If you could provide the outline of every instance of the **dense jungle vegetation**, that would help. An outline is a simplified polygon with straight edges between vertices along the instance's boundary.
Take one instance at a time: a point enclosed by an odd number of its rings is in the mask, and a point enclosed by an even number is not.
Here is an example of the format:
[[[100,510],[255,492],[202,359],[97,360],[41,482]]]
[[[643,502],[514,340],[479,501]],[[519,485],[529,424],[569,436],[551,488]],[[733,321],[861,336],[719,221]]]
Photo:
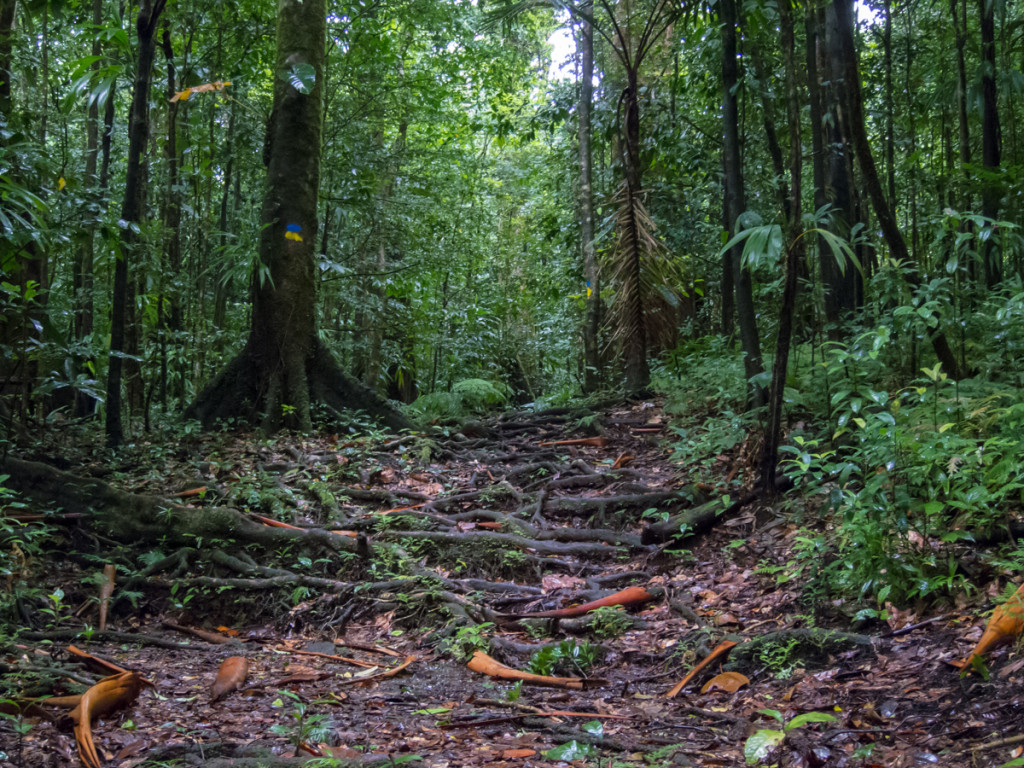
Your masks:
[[[656,402],[666,415],[660,442],[685,487],[678,498],[723,512],[747,494],[785,515],[792,528],[784,558],[760,561],[759,576],[797,590],[808,611],[863,628],[905,609],[977,606],[1012,594],[1024,568],[1024,64],[1024,8],[1012,1],[625,0],[518,2],[511,0],[221,0],[0,0],[0,640],[48,623],[30,606],[54,603],[34,581],[57,529],[31,516],[110,508],[104,542],[162,542],[164,556],[188,539],[240,537],[273,548],[283,543],[210,514],[161,523],[160,511],[97,481],[157,489],[161,468],[185,458],[207,475],[229,470],[226,443],[330,435],[388,442],[428,461],[443,440],[494,434],[488,418],[574,408],[579,427],[601,434],[599,413],[612,402]],[[248,485],[221,501],[295,523],[268,491]],[[341,493],[313,482],[310,498],[330,507]],[[365,539],[329,547],[345,556],[365,555]],[[643,524],[678,519],[652,502]],[[352,489],[371,485],[353,468]]]

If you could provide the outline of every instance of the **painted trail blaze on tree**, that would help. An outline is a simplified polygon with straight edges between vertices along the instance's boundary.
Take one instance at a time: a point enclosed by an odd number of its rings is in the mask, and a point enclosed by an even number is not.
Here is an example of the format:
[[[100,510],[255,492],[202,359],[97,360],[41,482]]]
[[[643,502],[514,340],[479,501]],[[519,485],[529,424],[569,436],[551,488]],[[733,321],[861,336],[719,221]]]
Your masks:
[[[392,427],[409,426],[404,417],[370,390],[343,373],[316,334],[316,295],[315,250],[320,164],[326,21],[326,0],[283,0],[279,3],[273,109],[267,129],[264,156],[268,177],[263,207],[258,269],[253,290],[253,314],[249,338],[243,350],[187,409],[186,414],[208,424],[219,418],[235,416],[253,421],[259,413],[266,431],[287,427],[306,431],[311,429],[310,404],[317,399],[334,408],[358,407],[380,416]]]

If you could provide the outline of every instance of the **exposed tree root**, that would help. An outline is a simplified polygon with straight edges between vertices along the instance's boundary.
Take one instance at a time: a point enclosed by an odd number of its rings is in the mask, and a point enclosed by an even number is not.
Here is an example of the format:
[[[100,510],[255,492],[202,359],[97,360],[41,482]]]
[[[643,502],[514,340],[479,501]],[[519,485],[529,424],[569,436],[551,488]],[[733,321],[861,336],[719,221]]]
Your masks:
[[[206,427],[213,426],[219,419],[240,418],[250,423],[266,422],[267,410],[280,409],[281,404],[276,402],[274,382],[266,382],[264,374],[265,367],[252,344],[248,344],[207,386],[185,411],[185,418],[197,419]],[[408,429],[414,426],[391,402],[384,399],[342,370],[319,340],[315,339],[306,361],[305,377],[308,382],[308,394],[310,401],[318,401],[337,411],[360,409],[394,429]]]
[[[513,534],[480,531],[456,532],[430,531],[391,531],[380,534],[379,538],[394,539],[423,539],[449,544],[465,544],[469,546],[478,546],[482,543],[486,542],[524,550],[531,550],[541,555],[562,555],[584,557],[606,557],[616,555],[619,551],[617,547],[599,543],[545,541],[527,538]]]
[[[801,666],[827,663],[830,656],[856,649],[875,656],[874,640],[867,635],[817,628],[797,628],[766,633],[739,645],[732,649],[726,669],[739,669],[757,667],[762,653],[770,653],[772,657],[778,659],[782,653],[784,657]]]
[[[6,485],[39,502],[73,513],[81,514],[99,528],[105,535],[122,542],[157,541],[164,539],[175,545],[192,544],[197,536],[206,539],[227,539],[258,544],[270,549],[291,545],[310,551],[360,551],[360,541],[316,529],[299,530],[269,527],[254,522],[237,511],[225,507],[191,508],[156,497],[123,492],[100,480],[79,477],[43,464],[8,457],[0,462],[0,472],[9,475]]]
[[[762,497],[762,491],[743,493],[739,499],[722,508],[720,500],[709,501],[671,516],[667,520],[648,526],[643,532],[641,539],[644,544],[653,544],[665,542],[674,539],[679,540],[702,534],[710,529],[720,520],[725,519]],[[793,486],[793,481],[787,477],[782,477],[776,481],[776,493],[781,493]]]

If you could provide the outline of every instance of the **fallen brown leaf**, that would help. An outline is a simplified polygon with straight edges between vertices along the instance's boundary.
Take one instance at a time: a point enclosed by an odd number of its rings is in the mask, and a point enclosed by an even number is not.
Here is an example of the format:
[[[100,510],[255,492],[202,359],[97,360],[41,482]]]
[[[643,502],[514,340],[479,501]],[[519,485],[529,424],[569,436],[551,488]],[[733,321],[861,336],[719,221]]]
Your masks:
[[[702,695],[710,691],[719,690],[729,693],[733,693],[743,687],[748,686],[750,682],[749,678],[742,674],[737,672],[725,672],[716,676],[707,682],[701,689]]]

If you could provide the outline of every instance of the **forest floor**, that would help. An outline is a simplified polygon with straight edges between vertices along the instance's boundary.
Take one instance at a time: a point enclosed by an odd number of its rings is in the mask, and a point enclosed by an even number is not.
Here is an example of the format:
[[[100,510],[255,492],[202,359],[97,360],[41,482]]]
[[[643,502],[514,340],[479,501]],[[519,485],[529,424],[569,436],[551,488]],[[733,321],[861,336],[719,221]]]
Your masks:
[[[69,694],[102,677],[68,654],[68,642],[149,679],[134,702],[92,727],[99,758],[104,766],[286,766],[325,756],[320,765],[534,766],[743,766],[745,745],[753,734],[766,745],[758,766],[1002,766],[1024,749],[1024,658],[1003,650],[991,659],[992,678],[962,677],[947,663],[968,653],[985,623],[976,605],[934,613],[905,611],[853,633],[841,605],[807,606],[799,579],[780,583],[799,532],[780,500],[728,507],[715,487],[700,486],[672,456],[668,424],[657,401],[612,407],[583,420],[567,411],[503,416],[447,436],[347,440],[334,435],[262,439],[237,432],[190,436],[173,445],[136,445],[111,465],[85,442],[63,451],[67,468],[135,493],[177,498],[192,506],[227,506],[306,528],[354,530],[369,554],[259,549],[200,540],[179,556],[177,571],[151,567],[174,553],[157,541],[128,547],[90,529],[87,519],[64,520],[44,557],[24,566],[35,574],[36,598],[22,603],[23,631],[0,654],[0,694]],[[75,738],[66,715],[20,716],[0,707],[0,765],[35,768],[78,764]],[[471,671],[466,660],[478,649],[517,669],[584,679],[566,688],[518,685]],[[562,609],[632,587],[646,590],[636,604],[577,616],[510,619],[508,615]],[[653,542],[652,525],[690,506],[720,511],[683,541]],[[240,688],[211,703],[210,688],[223,660],[245,656],[249,670]],[[107,561],[119,567],[107,632],[97,632],[97,573]],[[738,643],[669,699],[668,691],[725,640]],[[723,664],[746,676],[738,690],[701,690]],[[713,459],[724,484],[753,453],[741,447]],[[246,575],[213,550],[254,563]],[[550,444],[599,434],[593,445]],[[206,630],[207,640],[172,627]]]

